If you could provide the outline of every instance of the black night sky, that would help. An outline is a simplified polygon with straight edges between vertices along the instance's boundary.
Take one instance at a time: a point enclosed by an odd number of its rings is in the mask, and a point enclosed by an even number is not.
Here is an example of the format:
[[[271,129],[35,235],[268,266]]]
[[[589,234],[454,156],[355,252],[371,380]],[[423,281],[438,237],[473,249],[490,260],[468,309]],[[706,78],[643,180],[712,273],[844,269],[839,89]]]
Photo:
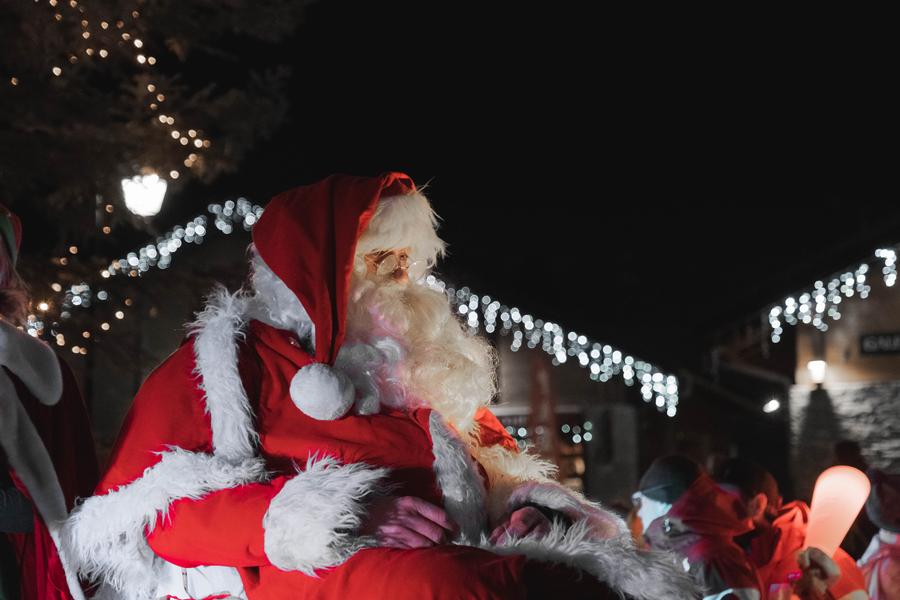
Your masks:
[[[245,60],[292,65],[290,120],[276,136],[260,144],[238,171],[209,186],[194,185],[170,197],[157,225],[162,229],[200,212],[206,203],[244,195],[261,204],[277,192],[338,172],[373,174],[386,170],[406,170],[420,185],[427,182],[451,252],[441,269],[451,280],[671,368],[695,365],[709,335],[721,327],[755,317],[769,302],[868,255],[879,244],[900,242],[900,212],[894,180],[896,149],[883,153],[891,127],[878,116],[885,97],[874,64],[846,51],[838,38],[829,51],[811,40],[784,42],[732,30],[732,22],[699,37],[688,16],[597,14],[549,5],[368,2],[329,0],[311,4],[306,21],[288,44],[236,48]]]

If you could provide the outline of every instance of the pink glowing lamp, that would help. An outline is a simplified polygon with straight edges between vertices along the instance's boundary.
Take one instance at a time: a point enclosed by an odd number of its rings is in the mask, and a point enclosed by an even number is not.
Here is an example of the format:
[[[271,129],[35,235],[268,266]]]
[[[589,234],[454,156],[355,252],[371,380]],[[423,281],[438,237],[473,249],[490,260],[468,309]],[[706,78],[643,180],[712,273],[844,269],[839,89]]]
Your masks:
[[[868,477],[860,470],[847,466],[835,466],[824,471],[818,478],[814,489],[806,538],[804,548],[817,547],[832,557],[838,548],[864,505],[870,493],[870,483]]]

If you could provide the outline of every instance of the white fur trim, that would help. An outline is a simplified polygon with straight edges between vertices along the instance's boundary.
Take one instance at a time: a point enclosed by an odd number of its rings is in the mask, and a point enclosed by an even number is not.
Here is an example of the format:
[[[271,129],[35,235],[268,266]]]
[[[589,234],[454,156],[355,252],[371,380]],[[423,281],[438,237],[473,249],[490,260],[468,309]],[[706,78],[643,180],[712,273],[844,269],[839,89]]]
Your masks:
[[[297,408],[307,415],[319,420],[334,420],[342,417],[352,408],[355,398],[355,389],[349,377],[339,370],[334,369],[323,363],[313,363],[298,370],[291,380],[290,389],[291,398]]]
[[[576,492],[568,489],[556,482],[527,482],[514,489],[508,501],[507,511],[511,512],[529,502],[537,504],[559,512],[567,517],[573,522],[585,522],[596,537],[610,538],[626,534],[629,530],[623,520],[615,514],[605,510],[598,504],[589,501]]]
[[[657,551],[646,551],[638,549],[627,533],[610,539],[597,539],[587,522],[580,521],[568,529],[558,523],[554,524],[550,533],[543,537],[514,538],[500,545],[490,545],[484,537],[480,546],[494,553],[505,555],[520,554],[539,561],[565,564],[582,570],[608,585],[614,590],[634,600],[694,600],[700,596],[700,591],[692,577],[681,569],[674,555]]]
[[[0,366],[7,368],[21,380],[32,394],[44,405],[54,405],[60,400],[63,390],[62,375],[57,356],[47,344],[31,336],[4,320],[0,318]]]
[[[378,414],[381,405],[380,394],[375,375],[385,361],[376,346],[363,343],[355,344],[344,344],[341,348],[336,359],[334,368],[345,374],[351,381],[356,391],[356,396],[354,404],[354,413],[362,415]]]
[[[253,425],[252,412],[238,369],[237,341],[243,337],[247,297],[239,293],[231,294],[219,286],[210,296],[206,307],[190,326],[191,333],[195,335],[194,346],[196,366],[195,372],[200,376],[199,386],[205,393],[206,411],[210,416],[213,446],[216,456],[235,462],[240,462],[256,455],[255,448],[258,436]]]
[[[0,445],[10,465],[24,485],[47,528],[56,547],[73,597],[77,600],[83,600],[82,590],[59,541],[59,530],[67,515],[65,500],[52,460],[18,396],[14,384],[4,370],[0,369]],[[54,354],[53,359],[58,371],[59,367]]]
[[[276,274],[269,268],[251,244],[251,280],[254,293],[248,306],[249,316],[280,329],[292,331],[296,334],[303,347],[311,354],[315,354],[315,326],[307,311],[298,298]]]
[[[272,500],[263,520],[265,533],[264,548],[267,556],[272,564],[285,571],[299,571],[314,577],[316,569],[328,568],[342,563],[361,547],[368,545],[368,541],[356,534],[366,510],[364,499],[371,494],[379,492],[379,485],[389,470],[382,468],[373,468],[361,463],[341,465],[332,457],[312,458],[307,462],[306,469],[297,473]]]
[[[486,524],[484,483],[466,445],[445,425],[443,418],[435,411],[431,411],[429,424],[435,460],[433,466],[439,487],[442,491],[445,509],[450,517],[460,528],[460,540],[473,542],[481,537],[485,529]]]
[[[151,550],[145,538],[145,530],[152,530],[160,514],[165,514],[172,502],[181,498],[199,499],[210,492],[262,480],[265,475],[262,459],[251,459],[239,464],[206,454],[189,452],[179,448],[173,448],[163,454],[159,463],[147,469],[139,479],[106,494],[89,498],[75,509],[62,530],[62,543],[67,555],[83,576],[90,580],[101,578],[128,600],[148,600],[154,597],[164,564]]]
[[[348,376],[356,389],[354,412],[362,415],[377,414],[383,405],[397,408],[409,408],[398,372],[400,363],[405,358],[405,351],[396,339],[389,337],[379,337],[368,343],[345,343],[341,348],[336,359],[334,367]]]
[[[367,228],[359,239],[357,244],[355,269],[359,272],[365,272],[364,255],[376,251],[409,247],[411,261],[419,264],[412,268],[410,274],[411,279],[415,280],[433,266],[438,258],[444,254],[445,244],[436,234],[438,219],[425,196],[418,192],[412,194],[382,198]]]
[[[527,482],[551,483],[557,469],[555,465],[529,452],[515,452],[498,445],[486,447],[475,444],[472,448],[475,460],[484,468],[488,476],[489,485],[488,498],[488,511],[490,522],[494,524],[498,523],[506,516],[510,497],[515,488]]]

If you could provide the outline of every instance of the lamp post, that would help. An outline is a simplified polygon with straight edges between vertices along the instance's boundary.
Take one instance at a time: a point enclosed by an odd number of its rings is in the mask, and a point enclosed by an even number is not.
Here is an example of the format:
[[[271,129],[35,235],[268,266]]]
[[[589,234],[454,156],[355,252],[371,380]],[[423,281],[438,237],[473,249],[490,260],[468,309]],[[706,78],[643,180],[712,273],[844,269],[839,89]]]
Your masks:
[[[148,217],[158,214],[161,208],[167,188],[167,181],[154,173],[150,172],[142,175],[136,175],[129,179],[122,179],[121,183],[126,206],[131,212],[139,216]]]

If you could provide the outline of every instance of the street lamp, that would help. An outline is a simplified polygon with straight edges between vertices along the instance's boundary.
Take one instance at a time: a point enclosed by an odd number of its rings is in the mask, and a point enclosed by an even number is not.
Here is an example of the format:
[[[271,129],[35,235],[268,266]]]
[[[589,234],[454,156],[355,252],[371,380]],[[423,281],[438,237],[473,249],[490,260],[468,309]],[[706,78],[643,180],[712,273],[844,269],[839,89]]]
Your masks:
[[[129,179],[122,179],[121,183],[126,206],[134,214],[145,217],[154,216],[160,211],[167,187],[167,181],[154,173],[136,175]]]
[[[774,398],[766,402],[763,406],[763,412],[768,414],[779,410],[781,406],[780,400]]]
[[[812,360],[808,362],[807,366],[810,376],[813,383],[819,385],[823,384],[827,368],[827,364],[825,360]]]

